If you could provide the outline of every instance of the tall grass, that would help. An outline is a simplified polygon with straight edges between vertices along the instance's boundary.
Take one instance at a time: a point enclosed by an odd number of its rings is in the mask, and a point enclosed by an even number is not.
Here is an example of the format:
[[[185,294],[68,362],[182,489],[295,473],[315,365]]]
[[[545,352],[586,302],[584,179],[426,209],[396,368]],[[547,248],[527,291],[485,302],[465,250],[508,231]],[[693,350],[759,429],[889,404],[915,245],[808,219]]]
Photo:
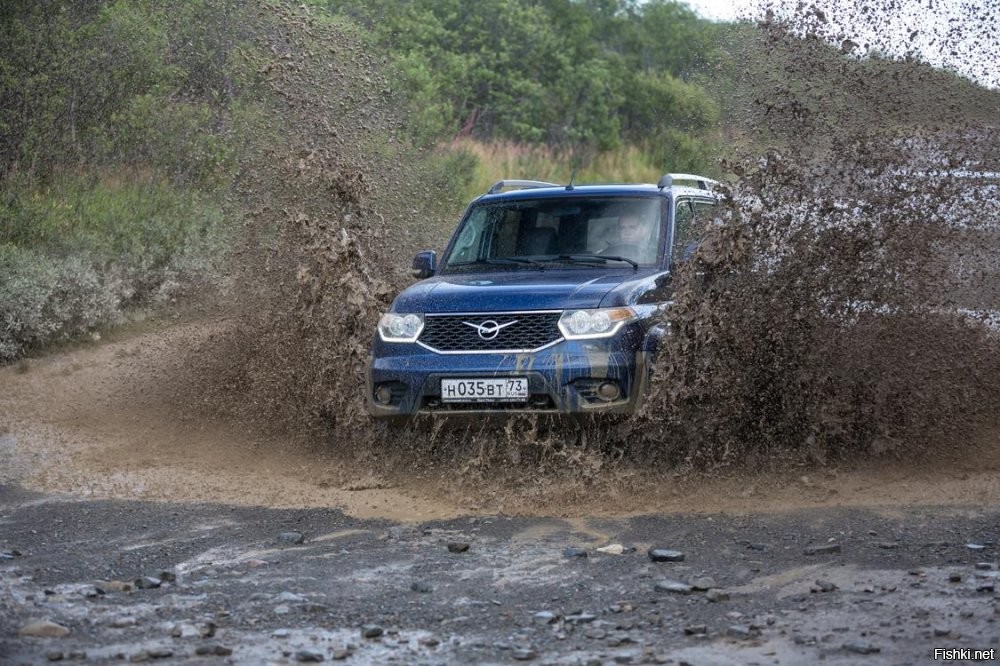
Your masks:
[[[152,172],[137,170],[103,172],[94,170],[84,174],[60,173],[43,184],[27,178],[9,178],[0,184],[0,215],[5,220],[0,229],[0,242],[40,251],[52,256],[87,255],[97,262],[127,266],[137,269],[153,269],[168,266],[178,257],[208,239],[220,225],[221,210],[217,198],[203,191],[179,187]]]
[[[614,150],[592,154],[583,154],[559,150],[550,146],[525,144],[501,141],[487,143],[469,139],[460,139],[441,147],[442,151],[472,156],[471,173],[466,176],[465,201],[483,193],[497,180],[516,178],[539,180],[563,184],[569,183],[575,172],[574,182],[578,184],[618,182],[636,182],[655,183],[667,169],[653,162],[650,156],[635,146],[623,146]]]
[[[153,173],[133,170],[108,172],[92,170],[87,173],[60,172],[44,183],[25,177],[8,177],[0,183],[0,364],[56,341],[70,339],[119,321],[129,306],[150,304],[171,298],[182,286],[206,275],[224,253],[226,224],[221,197],[204,191],[182,188]]]

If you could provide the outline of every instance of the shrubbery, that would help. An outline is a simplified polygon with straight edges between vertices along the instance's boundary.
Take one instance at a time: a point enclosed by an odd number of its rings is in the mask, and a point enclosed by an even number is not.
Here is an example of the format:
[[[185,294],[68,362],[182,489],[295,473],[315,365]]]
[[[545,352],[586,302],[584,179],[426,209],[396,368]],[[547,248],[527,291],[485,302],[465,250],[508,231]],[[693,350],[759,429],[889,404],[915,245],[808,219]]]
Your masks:
[[[122,179],[108,177],[96,184],[89,178],[63,176],[47,188],[32,188],[30,183],[8,181],[0,200],[0,215],[6,223],[0,228],[0,362],[12,359],[48,342],[68,339],[118,321],[125,306],[160,301],[194,277],[205,274],[224,242],[224,218],[220,204],[204,193],[190,192],[131,174]]]
[[[42,3],[25,0],[11,0],[0,16],[0,36],[5,48],[0,64],[0,363],[54,341],[73,337],[118,320],[126,307],[151,303],[199,277],[220,259],[227,231],[226,196],[242,147],[254,141],[261,116],[254,100],[242,104],[240,94],[256,76],[237,55],[240,22],[231,3],[98,1],[81,3]]]

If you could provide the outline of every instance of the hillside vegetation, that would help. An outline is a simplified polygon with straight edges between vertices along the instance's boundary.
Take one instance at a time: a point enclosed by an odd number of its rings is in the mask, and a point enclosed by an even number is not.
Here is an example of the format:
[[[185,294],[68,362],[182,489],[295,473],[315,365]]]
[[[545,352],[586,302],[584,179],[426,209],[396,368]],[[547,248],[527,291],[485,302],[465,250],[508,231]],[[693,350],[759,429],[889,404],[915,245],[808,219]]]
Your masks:
[[[839,124],[869,125],[901,135],[993,122],[1000,116],[999,94],[918,62],[858,57],[818,39],[795,37],[774,25],[716,24],[701,20],[684,5],[667,0],[412,0],[403,4],[389,0],[224,0],[9,0],[0,11],[0,318],[0,363],[58,340],[71,339],[120,320],[130,311],[170,300],[203,283],[220,290],[229,252],[241,244],[247,221],[270,205],[255,188],[288,146],[290,112],[313,111],[315,123],[339,138],[329,149],[341,157],[360,154],[369,167],[366,184],[386,219],[401,219],[397,250],[440,245],[463,203],[500,177],[528,177],[564,181],[653,181],[664,171],[694,171],[723,176],[722,157],[786,145],[806,135],[820,149]],[[299,86],[293,99],[280,77],[299,77],[307,67],[318,85]],[[311,156],[322,146],[303,148]]]

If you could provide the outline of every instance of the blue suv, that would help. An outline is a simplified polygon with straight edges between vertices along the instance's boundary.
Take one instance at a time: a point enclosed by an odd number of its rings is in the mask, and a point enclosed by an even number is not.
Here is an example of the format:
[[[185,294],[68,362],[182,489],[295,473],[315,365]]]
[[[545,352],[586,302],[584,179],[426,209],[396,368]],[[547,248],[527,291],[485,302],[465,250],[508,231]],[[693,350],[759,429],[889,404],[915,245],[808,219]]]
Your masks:
[[[671,270],[690,253],[705,222],[714,218],[718,200],[712,179],[685,174],[666,174],[657,185],[628,184],[575,186],[519,180],[500,181],[471,203],[438,264],[434,251],[419,252],[413,263],[414,275],[423,279],[399,294],[377,326],[368,378],[367,408],[377,418],[407,417],[421,413],[462,413],[532,412],[560,414],[631,413],[641,402],[654,355],[666,330],[659,315],[672,297]]]

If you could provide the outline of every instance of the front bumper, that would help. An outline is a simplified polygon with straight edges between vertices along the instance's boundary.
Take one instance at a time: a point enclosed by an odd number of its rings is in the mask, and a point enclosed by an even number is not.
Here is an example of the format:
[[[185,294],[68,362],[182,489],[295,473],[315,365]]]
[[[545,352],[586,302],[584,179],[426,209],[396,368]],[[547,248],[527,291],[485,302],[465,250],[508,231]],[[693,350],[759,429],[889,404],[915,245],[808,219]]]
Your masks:
[[[535,413],[567,414],[630,413],[636,409],[644,393],[651,353],[642,349],[643,332],[640,326],[633,324],[608,340],[563,341],[535,353],[500,354],[494,353],[438,354],[415,344],[375,342],[367,383],[367,403],[369,412],[375,417],[390,418],[420,414]],[[498,378],[523,376],[528,379],[529,399],[522,403],[448,403],[441,400],[441,380],[445,378]],[[615,399],[601,398],[597,389],[606,381],[615,384],[621,394]],[[376,390],[385,387],[391,392],[390,404],[381,404],[376,398]]]

